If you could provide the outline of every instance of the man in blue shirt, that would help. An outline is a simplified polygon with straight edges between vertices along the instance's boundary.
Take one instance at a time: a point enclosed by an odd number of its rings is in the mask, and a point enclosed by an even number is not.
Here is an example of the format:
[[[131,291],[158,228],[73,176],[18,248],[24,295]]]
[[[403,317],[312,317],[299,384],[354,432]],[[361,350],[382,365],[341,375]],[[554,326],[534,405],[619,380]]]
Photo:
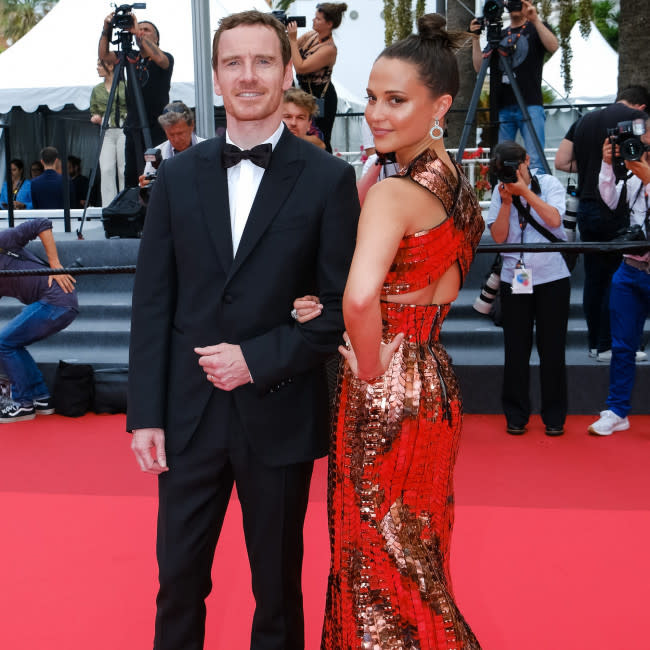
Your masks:
[[[34,209],[61,209],[64,207],[63,196],[63,180],[61,175],[57,170],[57,165],[60,165],[59,157],[57,149],[50,146],[46,146],[41,151],[40,155],[41,161],[44,167],[44,172],[39,176],[33,179],[31,187],[32,191],[32,201]],[[70,189],[70,203],[71,207],[75,207],[74,193],[72,187]]]

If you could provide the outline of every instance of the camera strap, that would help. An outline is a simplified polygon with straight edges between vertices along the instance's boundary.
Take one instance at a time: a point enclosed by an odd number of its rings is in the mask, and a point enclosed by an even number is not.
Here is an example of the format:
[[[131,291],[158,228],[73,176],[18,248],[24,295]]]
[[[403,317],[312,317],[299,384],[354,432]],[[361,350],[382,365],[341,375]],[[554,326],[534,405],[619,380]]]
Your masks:
[[[523,231],[526,225],[522,226],[522,220],[529,224],[539,233],[551,242],[555,243],[564,241],[552,233],[534,219],[532,217],[530,213],[530,205],[527,205],[525,209],[522,204],[519,196],[513,196],[512,200],[519,214],[520,226],[522,229],[522,245],[523,243]]]

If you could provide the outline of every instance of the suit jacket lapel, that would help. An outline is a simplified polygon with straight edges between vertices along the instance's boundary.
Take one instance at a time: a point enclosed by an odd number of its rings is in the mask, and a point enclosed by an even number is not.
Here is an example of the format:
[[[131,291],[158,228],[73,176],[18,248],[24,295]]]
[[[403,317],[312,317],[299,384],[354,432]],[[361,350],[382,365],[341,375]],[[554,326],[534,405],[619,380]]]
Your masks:
[[[283,205],[294,186],[304,166],[304,160],[299,157],[296,144],[297,140],[285,126],[281,137],[273,152],[269,165],[264,174],[255,198],[232,265],[228,279],[234,275],[253,249]]]
[[[233,256],[228,193],[227,174],[221,162],[221,154],[224,141],[223,137],[210,140],[209,146],[203,147],[201,153],[196,159],[197,167],[195,173],[197,192],[206,224],[220,261],[226,274],[232,265]]]

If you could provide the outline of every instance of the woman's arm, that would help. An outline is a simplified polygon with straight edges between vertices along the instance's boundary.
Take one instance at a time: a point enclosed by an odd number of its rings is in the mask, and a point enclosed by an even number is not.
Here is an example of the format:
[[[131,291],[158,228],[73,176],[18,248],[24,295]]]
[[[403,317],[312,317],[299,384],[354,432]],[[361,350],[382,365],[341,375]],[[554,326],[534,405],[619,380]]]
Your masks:
[[[409,186],[400,179],[389,179],[373,187],[368,193],[360,217],[355,251],[343,298],[343,311],[346,328],[353,353],[341,350],[355,370],[351,357],[353,355],[357,368],[355,373],[360,379],[368,380],[384,373],[394,350],[401,341],[401,337],[388,346],[382,346],[382,325],[380,299],[383,283],[403,236],[408,230],[408,215],[404,208],[410,204]]]
[[[332,41],[318,48],[318,50],[306,58],[303,58],[300,52],[300,47],[297,35],[297,26],[294,21],[287,26],[287,33],[289,37],[291,48],[292,63],[297,74],[308,74],[326,67],[333,67],[337,57],[337,51],[336,47]]]
[[[512,204],[512,195],[508,188],[509,184],[499,183],[498,188],[501,201],[495,221],[491,224],[489,229],[493,240],[497,243],[503,243],[508,238],[510,223],[510,215]],[[493,199],[494,203],[497,200],[496,195]]]

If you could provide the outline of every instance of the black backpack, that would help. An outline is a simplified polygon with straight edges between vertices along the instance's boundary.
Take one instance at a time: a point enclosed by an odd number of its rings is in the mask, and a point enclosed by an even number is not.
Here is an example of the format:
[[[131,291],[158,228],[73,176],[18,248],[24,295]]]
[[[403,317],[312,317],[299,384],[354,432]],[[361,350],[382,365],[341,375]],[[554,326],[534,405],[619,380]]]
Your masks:
[[[102,210],[102,219],[106,238],[139,238],[142,234],[146,209],[141,200],[139,186],[125,189],[117,195],[109,205]]]

